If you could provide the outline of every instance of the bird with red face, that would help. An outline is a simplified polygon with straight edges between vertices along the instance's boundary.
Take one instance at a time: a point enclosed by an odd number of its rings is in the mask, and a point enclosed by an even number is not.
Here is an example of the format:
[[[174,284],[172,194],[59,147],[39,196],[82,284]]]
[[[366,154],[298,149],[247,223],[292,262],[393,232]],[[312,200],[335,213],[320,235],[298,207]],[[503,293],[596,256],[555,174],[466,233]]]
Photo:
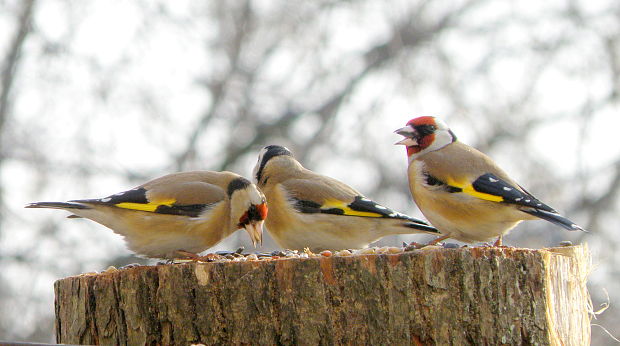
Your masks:
[[[128,248],[139,255],[154,258],[170,259],[181,258],[200,258],[197,254],[212,247],[237,230],[242,228],[246,230],[255,246],[262,241],[262,227],[268,211],[264,195],[248,180],[234,173],[228,172],[194,171],[170,174],[150,181],[133,189],[98,199],[73,200],[68,202],[38,202],[29,204],[25,208],[50,208],[67,210],[73,214],[69,217],[87,218],[107,227],[125,238]]]
[[[457,140],[455,135],[441,119],[429,115],[410,120],[405,126],[394,132],[405,137],[395,144],[406,146],[409,163],[408,172],[410,191],[417,205],[425,216],[443,235],[431,242],[433,244],[448,238],[466,242],[485,242],[496,238],[495,246],[502,246],[502,236],[524,220],[543,219],[568,230],[585,230],[533,196],[513,180],[487,155]]]

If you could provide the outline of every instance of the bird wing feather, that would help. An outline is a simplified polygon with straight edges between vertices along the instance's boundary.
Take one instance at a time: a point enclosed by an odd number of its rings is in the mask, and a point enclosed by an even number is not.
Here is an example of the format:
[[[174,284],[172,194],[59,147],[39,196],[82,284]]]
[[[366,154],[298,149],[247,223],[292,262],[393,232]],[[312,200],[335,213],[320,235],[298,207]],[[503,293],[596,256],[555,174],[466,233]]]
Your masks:
[[[224,189],[219,186],[203,181],[190,181],[196,178],[195,174],[190,174],[186,176],[175,174],[176,180],[171,176],[161,177],[136,188],[98,199],[75,200],[71,202],[110,206],[126,209],[164,214],[181,215],[193,217],[200,215],[205,210],[224,200],[226,194]]]
[[[556,212],[552,208],[536,199],[513,180],[486,155],[473,148],[459,142],[455,142],[437,151],[431,152],[421,157],[424,164],[424,171],[428,184],[445,184],[447,192],[456,193],[464,193],[470,196],[487,201],[505,203],[545,210],[551,212]]]
[[[293,200],[294,206],[297,210],[303,213],[320,213],[350,216],[372,217],[379,218],[394,218],[406,220],[421,224],[427,224],[426,222],[408,216],[381,205],[367,198],[352,188],[336,180],[326,177],[321,177],[321,179],[289,179],[281,184]]]

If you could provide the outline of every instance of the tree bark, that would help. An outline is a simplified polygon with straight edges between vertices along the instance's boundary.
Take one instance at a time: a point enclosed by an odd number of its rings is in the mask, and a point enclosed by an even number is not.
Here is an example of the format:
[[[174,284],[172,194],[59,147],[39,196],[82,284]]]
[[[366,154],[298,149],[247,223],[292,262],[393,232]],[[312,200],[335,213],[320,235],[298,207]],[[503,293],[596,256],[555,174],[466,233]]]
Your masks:
[[[93,344],[187,344],[191,343],[218,344],[330,344],[498,345],[503,344],[584,345],[590,342],[590,300],[585,284],[591,261],[586,245],[536,250],[507,248],[422,249],[395,254],[377,254],[232,262],[188,263],[140,267],[65,278],[55,282],[56,335],[58,343]]]

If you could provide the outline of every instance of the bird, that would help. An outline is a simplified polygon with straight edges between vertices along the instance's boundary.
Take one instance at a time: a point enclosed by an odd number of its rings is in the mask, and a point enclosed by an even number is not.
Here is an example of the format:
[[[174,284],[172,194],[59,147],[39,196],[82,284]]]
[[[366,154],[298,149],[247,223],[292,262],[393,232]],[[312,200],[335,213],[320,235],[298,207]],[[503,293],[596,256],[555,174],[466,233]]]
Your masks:
[[[124,237],[128,248],[139,256],[171,260],[184,258],[195,259],[201,258],[197,254],[215,245],[237,230],[242,228],[246,230],[254,245],[262,242],[263,222],[267,216],[268,210],[265,197],[256,186],[247,179],[232,172],[198,171],[189,171],[170,174],[155,179],[129,190],[98,199],[84,199],[65,202],[37,202],[28,204],[25,208],[46,208],[61,209],[71,212],[70,218],[86,218],[105,226]]]
[[[468,243],[487,242],[496,238],[494,246],[501,246],[503,236],[523,220],[543,219],[570,231],[585,230],[536,198],[517,183],[488,156],[474,148],[459,141],[454,133],[442,119],[431,116],[423,116],[409,120],[405,127],[399,129],[394,132],[404,137],[395,145],[405,145],[408,158],[408,177],[410,190],[415,202],[425,217],[441,232],[442,236],[428,243],[434,244],[449,238]]]
[[[260,151],[257,163],[253,170],[253,177],[257,186],[262,190],[270,207],[270,215],[265,222],[265,226],[278,245],[287,249],[308,249],[312,251],[363,248],[385,236],[395,234],[405,234],[422,232],[434,234],[439,234],[437,230],[424,221],[408,216],[376,203],[346,184],[333,178],[316,173],[305,168],[294,158],[290,150],[280,145],[268,145]]]

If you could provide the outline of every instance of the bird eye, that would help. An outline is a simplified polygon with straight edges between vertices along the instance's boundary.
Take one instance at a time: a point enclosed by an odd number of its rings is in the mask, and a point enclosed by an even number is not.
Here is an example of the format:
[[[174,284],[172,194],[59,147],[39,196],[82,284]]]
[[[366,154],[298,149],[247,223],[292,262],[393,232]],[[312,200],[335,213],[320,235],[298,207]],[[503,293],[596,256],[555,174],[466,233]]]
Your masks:
[[[437,127],[434,125],[427,124],[423,125],[420,125],[416,127],[416,131],[418,132],[421,137],[432,134],[436,131]]]

